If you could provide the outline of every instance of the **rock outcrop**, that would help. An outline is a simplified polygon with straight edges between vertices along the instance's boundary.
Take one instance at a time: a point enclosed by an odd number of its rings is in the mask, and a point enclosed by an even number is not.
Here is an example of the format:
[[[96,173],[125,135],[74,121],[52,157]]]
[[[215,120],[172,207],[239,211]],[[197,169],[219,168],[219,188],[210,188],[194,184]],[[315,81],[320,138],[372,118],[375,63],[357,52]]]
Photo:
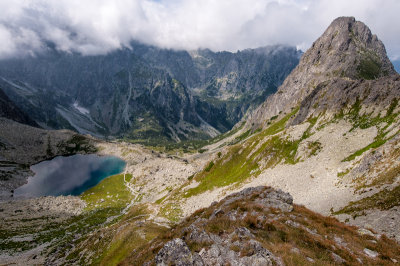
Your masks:
[[[121,265],[141,264],[151,265],[265,265],[306,264],[312,262],[334,264],[382,263],[396,261],[400,255],[387,250],[376,248],[381,245],[392,250],[397,250],[398,245],[386,238],[377,239],[374,234],[367,237],[371,243],[375,243],[374,247],[370,246],[355,228],[347,227],[336,220],[318,215],[300,206],[293,205],[291,196],[287,193],[267,187],[254,187],[228,196],[220,202],[215,202],[208,208],[199,210],[164,235],[157,238],[138,250],[134,251]],[[366,253],[364,248],[368,248],[371,252]],[[375,256],[371,257],[372,251]]]
[[[155,264],[160,266],[175,265],[179,266],[192,265],[204,265],[204,262],[198,254],[193,255],[186,244],[182,239],[176,238],[166,243],[164,247],[160,250],[155,258]]]

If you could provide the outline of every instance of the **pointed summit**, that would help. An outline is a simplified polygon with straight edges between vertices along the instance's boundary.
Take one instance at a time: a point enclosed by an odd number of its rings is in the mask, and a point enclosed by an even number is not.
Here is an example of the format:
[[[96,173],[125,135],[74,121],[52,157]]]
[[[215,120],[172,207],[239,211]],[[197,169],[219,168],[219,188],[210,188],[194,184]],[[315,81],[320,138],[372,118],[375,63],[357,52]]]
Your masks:
[[[266,120],[282,112],[290,112],[291,109],[297,106],[317,88],[325,87],[335,80],[339,79],[349,82],[354,82],[360,80],[374,80],[385,76],[396,75],[396,72],[386,53],[384,45],[370,30],[363,22],[356,21],[354,17],[340,17],[335,19],[322,35],[313,44],[302,57],[298,65],[286,79],[275,94],[268,98],[252,115],[249,121],[253,128],[263,125]]]
[[[335,76],[347,77],[353,79],[373,79],[392,74],[394,74],[394,68],[386,54],[385,48],[383,44],[370,30],[363,22],[356,21],[354,17],[339,17],[333,21],[321,37],[317,39],[303,57],[301,64],[307,64],[311,66],[317,66],[319,72],[328,73]],[[314,69],[310,68],[311,72]]]

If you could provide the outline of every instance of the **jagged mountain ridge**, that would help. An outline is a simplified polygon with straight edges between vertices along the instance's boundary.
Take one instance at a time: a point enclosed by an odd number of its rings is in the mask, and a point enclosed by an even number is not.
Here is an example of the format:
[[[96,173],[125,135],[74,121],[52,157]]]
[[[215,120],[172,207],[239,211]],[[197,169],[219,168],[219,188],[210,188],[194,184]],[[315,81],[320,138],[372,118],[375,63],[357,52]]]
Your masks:
[[[275,91],[277,87],[298,62],[299,52],[293,48],[278,46],[232,53],[225,52],[217,53],[206,50],[192,52],[165,50],[132,42],[132,49],[123,49],[104,56],[91,56],[85,57],[74,54],[67,54],[51,50],[34,58],[11,59],[0,62],[0,84],[11,99],[44,128],[64,128],[75,129],[81,133],[88,133],[100,136],[114,136],[141,139],[151,138],[178,140],[214,136],[231,128],[246,112],[264,100],[267,95]]]

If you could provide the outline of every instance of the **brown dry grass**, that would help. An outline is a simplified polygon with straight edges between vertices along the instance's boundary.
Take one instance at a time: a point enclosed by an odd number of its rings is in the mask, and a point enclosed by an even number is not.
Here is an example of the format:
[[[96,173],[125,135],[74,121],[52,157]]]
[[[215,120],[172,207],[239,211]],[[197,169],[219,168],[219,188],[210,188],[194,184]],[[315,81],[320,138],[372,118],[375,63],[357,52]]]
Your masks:
[[[303,206],[294,205],[294,210],[289,213],[284,213],[279,210],[267,210],[248,199],[233,202],[222,207],[223,201],[210,208],[200,210],[180,224],[140,249],[133,252],[123,264],[140,264],[147,261],[151,261],[160,248],[169,240],[184,237],[185,229],[198,218],[209,219],[206,224],[196,224],[197,227],[209,233],[216,234],[223,238],[227,236],[239,227],[246,227],[255,235],[255,239],[276,256],[281,258],[286,265],[301,265],[310,264],[308,258],[313,259],[316,265],[332,265],[336,263],[332,254],[335,253],[345,260],[348,265],[359,265],[358,259],[362,260],[364,265],[393,265],[392,259],[400,260],[400,249],[398,244],[384,236],[379,239],[369,236],[362,236],[357,233],[357,228],[340,222],[336,218],[322,216],[309,210]],[[249,256],[253,252],[250,246],[242,247],[231,245],[230,249],[239,252],[241,256]],[[212,243],[194,243],[186,241],[191,250],[197,252],[203,248],[209,248]],[[363,253],[364,248],[376,251],[380,254],[378,258],[372,260]],[[210,219],[213,211],[223,207],[223,214]],[[235,221],[230,220],[227,214],[231,212],[237,213],[237,217],[244,217]],[[345,247],[336,242],[335,238],[341,238]],[[231,241],[243,240],[242,238],[235,236]],[[292,221],[296,226],[287,225],[288,220]]]

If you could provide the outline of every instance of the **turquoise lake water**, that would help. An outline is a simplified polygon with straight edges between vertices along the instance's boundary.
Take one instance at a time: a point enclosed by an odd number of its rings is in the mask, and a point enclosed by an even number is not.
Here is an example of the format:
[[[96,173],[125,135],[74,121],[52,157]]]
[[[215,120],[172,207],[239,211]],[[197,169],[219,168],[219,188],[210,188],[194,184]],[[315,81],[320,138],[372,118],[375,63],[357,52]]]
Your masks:
[[[28,183],[18,188],[14,192],[14,197],[26,198],[43,196],[78,195],[97,184],[106,177],[117,174],[122,173],[126,165],[125,161],[119,158],[110,156],[84,155],[76,155],[66,157],[60,156],[48,161],[44,161],[31,167],[31,170],[36,174],[28,179]]]

